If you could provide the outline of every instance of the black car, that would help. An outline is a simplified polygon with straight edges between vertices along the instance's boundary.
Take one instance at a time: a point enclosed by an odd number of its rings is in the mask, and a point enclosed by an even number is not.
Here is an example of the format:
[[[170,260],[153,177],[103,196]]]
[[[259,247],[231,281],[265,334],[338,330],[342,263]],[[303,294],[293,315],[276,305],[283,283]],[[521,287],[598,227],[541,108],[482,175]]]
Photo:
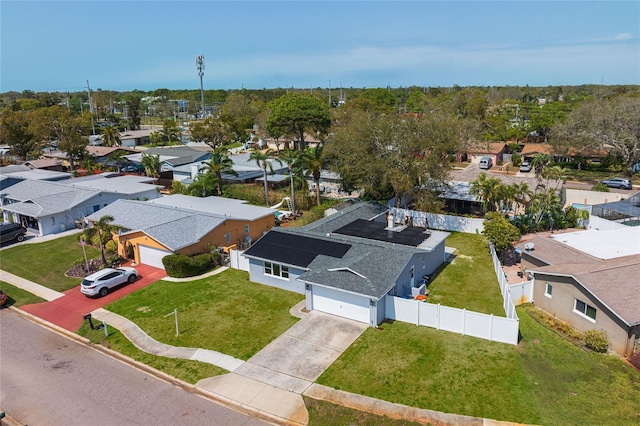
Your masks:
[[[19,241],[23,241],[25,237],[26,233],[26,229],[19,224],[15,223],[2,223],[0,226],[0,243],[2,243],[15,240]]]

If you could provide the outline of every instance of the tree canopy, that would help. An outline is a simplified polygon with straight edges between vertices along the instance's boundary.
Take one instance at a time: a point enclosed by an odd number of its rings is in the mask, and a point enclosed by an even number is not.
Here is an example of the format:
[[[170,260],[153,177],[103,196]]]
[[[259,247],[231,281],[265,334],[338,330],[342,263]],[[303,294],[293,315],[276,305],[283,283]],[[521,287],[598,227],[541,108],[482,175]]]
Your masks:
[[[298,146],[301,151],[305,149],[305,133],[310,133],[322,137],[327,134],[331,125],[329,106],[321,100],[311,94],[291,92],[269,103],[268,107],[270,111],[266,123],[266,129],[270,136],[277,138],[284,136],[292,136],[297,142]]]

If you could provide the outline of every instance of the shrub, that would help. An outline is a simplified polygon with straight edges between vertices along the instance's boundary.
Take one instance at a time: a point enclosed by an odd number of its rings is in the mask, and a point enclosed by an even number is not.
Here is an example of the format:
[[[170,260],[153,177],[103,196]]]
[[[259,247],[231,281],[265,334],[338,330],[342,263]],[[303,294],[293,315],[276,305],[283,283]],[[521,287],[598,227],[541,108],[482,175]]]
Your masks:
[[[205,272],[214,266],[213,259],[210,253],[204,253],[193,256],[189,256],[176,254],[165,256],[163,259],[163,264],[169,276],[179,278],[196,276]]]
[[[591,189],[592,191],[601,192],[610,192],[610,190],[606,185],[601,183],[598,183],[594,185],[593,186]]]
[[[89,241],[89,242],[92,246],[99,247],[100,247],[100,236],[97,232],[95,233],[94,233]]]
[[[105,245],[105,249],[107,253],[116,253],[117,251],[118,246],[116,242],[113,240],[109,240]]]
[[[607,335],[604,330],[589,330],[584,333],[585,346],[590,349],[596,352],[603,353],[607,351],[609,345]]]

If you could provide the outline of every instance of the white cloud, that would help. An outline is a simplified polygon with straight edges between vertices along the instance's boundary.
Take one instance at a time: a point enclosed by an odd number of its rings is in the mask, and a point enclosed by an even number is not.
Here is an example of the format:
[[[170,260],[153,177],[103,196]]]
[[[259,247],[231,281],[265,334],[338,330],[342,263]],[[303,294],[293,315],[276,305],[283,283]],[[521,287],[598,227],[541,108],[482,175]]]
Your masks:
[[[633,38],[631,34],[627,33],[618,33],[614,38],[613,36],[613,40],[628,40]]]

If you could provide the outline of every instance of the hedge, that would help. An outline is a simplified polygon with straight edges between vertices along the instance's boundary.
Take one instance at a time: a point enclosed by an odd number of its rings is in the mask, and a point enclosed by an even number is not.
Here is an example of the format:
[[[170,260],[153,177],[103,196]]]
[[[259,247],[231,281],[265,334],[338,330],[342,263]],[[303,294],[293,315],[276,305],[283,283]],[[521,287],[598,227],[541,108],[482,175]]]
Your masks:
[[[206,253],[193,256],[189,256],[177,254],[167,255],[162,260],[167,274],[171,277],[179,278],[196,276],[205,273],[216,265],[210,253]]]

